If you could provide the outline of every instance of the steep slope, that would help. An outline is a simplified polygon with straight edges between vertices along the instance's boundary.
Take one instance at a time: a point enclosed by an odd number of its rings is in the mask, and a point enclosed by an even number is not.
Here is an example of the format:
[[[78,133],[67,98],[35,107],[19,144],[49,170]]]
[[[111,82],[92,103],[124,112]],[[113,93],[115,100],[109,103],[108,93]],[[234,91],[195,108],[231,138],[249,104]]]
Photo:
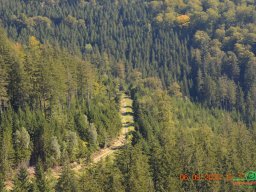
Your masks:
[[[93,165],[110,156],[117,151],[123,147],[128,141],[128,136],[129,132],[134,130],[134,128],[133,123],[134,125],[133,112],[132,103],[133,103],[132,99],[127,95],[126,94],[122,94],[120,101],[120,114],[122,122],[122,127],[121,127],[119,136],[112,141],[109,145],[108,147],[99,150],[94,153],[91,157],[92,163],[88,164],[79,164],[76,162],[70,164],[71,169],[77,173],[78,173],[84,168]],[[62,166],[57,166],[54,168],[50,169],[51,177],[58,179],[60,177],[62,170]],[[35,168],[36,167],[32,166],[28,168],[28,172],[31,180],[35,175]],[[7,181],[6,180],[5,186],[6,184],[6,189],[10,191],[13,187],[13,184],[11,180]]]

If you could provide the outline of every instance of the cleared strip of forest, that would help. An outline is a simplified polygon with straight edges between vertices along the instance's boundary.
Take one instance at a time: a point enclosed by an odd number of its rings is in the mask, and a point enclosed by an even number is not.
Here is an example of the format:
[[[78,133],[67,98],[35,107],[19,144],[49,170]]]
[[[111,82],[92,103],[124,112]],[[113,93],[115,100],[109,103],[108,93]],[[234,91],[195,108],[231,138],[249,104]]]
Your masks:
[[[96,163],[115,152],[117,150],[121,148],[126,144],[128,135],[127,135],[130,131],[134,130],[134,122],[133,115],[132,102],[131,98],[126,95],[122,94],[121,99],[120,106],[121,104],[120,111],[121,119],[122,123],[122,127],[120,133],[120,135],[113,141],[109,147],[100,150],[94,154],[93,153],[92,159],[93,163]]]
[[[134,130],[134,125],[133,110],[132,105],[133,101],[132,100],[128,95],[124,94],[121,95],[120,104],[120,113],[122,125],[119,136],[111,142],[111,144],[107,147],[99,150],[92,154],[92,163],[89,165],[84,163],[80,164],[76,162],[71,163],[70,165],[71,169],[77,173],[78,173],[84,168],[99,162],[124,147],[127,142],[129,142],[129,137],[128,133]],[[50,174],[48,174],[49,176],[54,178],[57,179],[59,178],[61,174],[62,168],[61,166],[57,166],[49,170]],[[35,176],[35,167],[32,166],[28,168],[29,177],[32,178]],[[6,188],[8,191],[12,190],[13,186],[13,182],[10,180],[6,182]]]

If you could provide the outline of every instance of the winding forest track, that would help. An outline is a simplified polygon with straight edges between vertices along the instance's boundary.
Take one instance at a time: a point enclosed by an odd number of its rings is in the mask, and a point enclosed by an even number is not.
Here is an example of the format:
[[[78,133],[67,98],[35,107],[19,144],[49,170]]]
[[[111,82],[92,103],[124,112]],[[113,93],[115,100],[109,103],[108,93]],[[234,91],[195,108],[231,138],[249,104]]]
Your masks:
[[[127,95],[123,93],[122,93],[120,101],[120,113],[122,125],[119,136],[111,142],[109,146],[105,148],[101,149],[93,154],[92,157],[92,161],[91,165],[95,164],[99,162],[125,146],[128,141],[128,136],[129,132],[134,130],[134,125],[133,110],[132,106],[133,102],[131,98]],[[57,179],[59,178],[61,174],[62,168],[61,166],[55,166],[57,167],[51,169],[51,176]],[[78,172],[83,168],[89,165],[87,164],[79,164],[75,162],[71,164],[71,169],[76,172]],[[35,167],[32,166],[28,168],[28,173],[30,178],[33,178],[35,175]],[[12,190],[13,186],[13,184],[11,180],[9,180],[5,182],[6,187],[7,191],[8,191]]]
[[[96,163],[100,161],[113,153],[117,150],[121,148],[126,144],[128,135],[127,135],[130,131],[134,130],[134,125],[133,127],[134,122],[133,115],[132,102],[133,102],[129,96],[124,94],[122,94],[120,104],[120,111],[122,126],[120,133],[120,135],[111,143],[109,147],[102,149],[95,153],[92,157],[93,164],[94,163]]]

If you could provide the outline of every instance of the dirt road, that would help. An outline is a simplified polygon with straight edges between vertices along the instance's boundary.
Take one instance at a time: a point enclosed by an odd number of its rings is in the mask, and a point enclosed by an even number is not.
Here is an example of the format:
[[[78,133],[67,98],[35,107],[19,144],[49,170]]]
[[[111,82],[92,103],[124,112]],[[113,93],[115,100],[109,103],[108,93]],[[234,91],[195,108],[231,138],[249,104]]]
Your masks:
[[[121,98],[120,107],[120,112],[122,124],[122,129],[121,127],[120,135],[114,140],[110,146],[95,153],[92,157],[93,163],[96,163],[115,152],[115,151],[119,149],[125,145],[127,141],[127,134],[134,129],[133,125],[134,123],[132,106],[132,102],[131,98],[126,95],[123,94]]]

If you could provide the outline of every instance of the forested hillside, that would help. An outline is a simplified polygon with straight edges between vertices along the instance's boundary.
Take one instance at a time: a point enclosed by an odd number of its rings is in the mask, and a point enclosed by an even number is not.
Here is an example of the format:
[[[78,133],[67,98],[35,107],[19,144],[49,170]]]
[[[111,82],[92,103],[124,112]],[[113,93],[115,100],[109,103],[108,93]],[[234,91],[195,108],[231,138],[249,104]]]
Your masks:
[[[0,178],[0,192],[4,186],[3,181],[15,179],[13,191],[124,191],[128,192],[161,191],[235,191],[234,186],[229,181],[209,182],[181,182],[178,176],[183,173],[191,174],[200,173],[238,174],[255,169],[255,149],[256,89],[256,5],[254,0],[98,0],[0,0],[0,98]],[[75,162],[90,163],[91,153],[108,146],[113,139],[117,137],[122,126],[119,111],[120,96],[125,90],[134,101],[134,116],[136,129],[132,137],[132,142],[118,152],[115,158],[86,169],[83,174],[78,176],[70,170],[69,163]],[[54,183],[49,183],[44,172],[58,166],[63,166],[63,175]],[[26,167],[36,165],[36,178],[28,178]]]
[[[158,76],[162,81],[164,87],[168,88],[175,80],[181,85],[182,93],[195,101],[199,101],[210,107],[219,107],[229,110],[239,110],[249,125],[255,117],[255,66],[256,40],[255,29],[256,15],[255,4],[253,0],[221,1],[190,0],[186,1],[179,0],[171,1],[143,1],[139,0],[121,1],[109,1],[105,0],[91,1],[78,0],[74,1],[63,0],[53,1],[28,1],[12,0],[8,1],[2,0],[0,6],[0,18],[10,37],[24,43],[28,41],[29,36],[34,35],[42,42],[50,42],[67,48],[73,52],[87,54],[91,52],[110,55],[117,61],[125,65],[127,74],[134,68],[139,68],[143,76]]]
[[[231,181],[233,179],[228,180],[228,175],[232,175],[231,178],[235,177],[239,177],[240,174],[244,175],[249,170],[255,170],[256,166],[254,159],[256,159],[256,151],[253,149],[256,143],[255,138],[256,134],[255,129],[249,131],[245,124],[239,120],[237,114],[231,114],[217,109],[213,110],[205,109],[186,100],[182,99],[179,89],[176,89],[176,96],[170,97],[167,93],[157,88],[152,91],[152,87],[149,87],[143,83],[144,79],[141,79],[139,84],[131,90],[134,100],[135,118],[137,130],[133,142],[135,146],[142,146],[141,150],[143,154],[147,155],[148,161],[147,165],[151,173],[152,191],[200,191],[204,192],[209,191],[244,191],[233,185]],[[192,174],[218,174],[223,175],[219,181],[208,179],[202,179],[198,181],[194,178],[192,182]],[[182,182],[179,177],[182,173],[190,176],[190,180]],[[142,191],[146,191],[146,187]],[[246,187],[245,191],[249,191]]]
[[[0,149],[0,163],[1,175],[8,178],[13,170],[24,165],[34,165],[40,160],[44,162],[45,168],[61,165],[67,161],[70,162],[77,161],[81,158],[90,160],[90,153],[99,148],[107,145],[112,139],[118,135],[121,125],[121,121],[119,117],[119,109],[118,82],[107,76],[100,77],[96,69],[91,65],[90,60],[82,60],[78,57],[70,54],[66,51],[49,44],[42,44],[33,36],[30,37],[27,47],[17,43],[13,43],[8,40],[1,30],[0,41],[0,59],[1,81],[0,87],[1,93],[1,113],[0,136],[1,140]]]

